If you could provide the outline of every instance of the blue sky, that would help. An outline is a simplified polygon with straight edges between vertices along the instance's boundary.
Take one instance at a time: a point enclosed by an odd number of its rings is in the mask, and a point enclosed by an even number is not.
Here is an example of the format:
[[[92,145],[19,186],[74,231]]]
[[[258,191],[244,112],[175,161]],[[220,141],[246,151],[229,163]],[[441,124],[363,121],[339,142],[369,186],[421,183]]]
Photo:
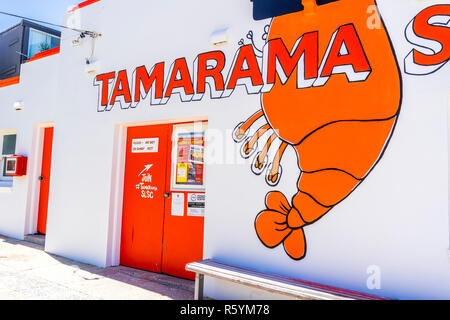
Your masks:
[[[48,22],[54,23],[59,25],[62,24],[63,16],[69,7],[76,5],[84,0],[0,0],[0,11],[11,13]],[[0,32],[20,22],[21,19],[0,15]]]

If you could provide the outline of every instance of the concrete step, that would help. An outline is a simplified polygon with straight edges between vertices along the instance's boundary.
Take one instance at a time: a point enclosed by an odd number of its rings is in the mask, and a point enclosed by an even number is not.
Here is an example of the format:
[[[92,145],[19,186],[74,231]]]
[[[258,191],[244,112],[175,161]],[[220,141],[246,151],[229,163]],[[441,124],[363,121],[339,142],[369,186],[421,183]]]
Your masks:
[[[37,234],[33,234],[35,235],[26,235],[24,238],[25,241],[33,243],[39,245],[43,247],[45,247],[45,235]]]

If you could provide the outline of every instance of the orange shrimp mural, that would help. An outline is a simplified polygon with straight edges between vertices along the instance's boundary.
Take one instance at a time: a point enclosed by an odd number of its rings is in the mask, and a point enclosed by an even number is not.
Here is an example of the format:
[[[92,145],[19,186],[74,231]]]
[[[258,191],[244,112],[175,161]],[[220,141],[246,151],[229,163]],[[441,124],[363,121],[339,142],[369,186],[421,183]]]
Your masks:
[[[268,63],[278,70],[264,70],[268,81],[273,87],[261,94],[261,109],[244,122],[240,123],[233,133],[233,139],[242,145],[242,157],[247,158],[254,155],[252,170],[257,176],[265,171],[266,183],[275,188],[280,180],[282,172],[280,163],[286,148],[293,147],[297,153],[299,170],[298,190],[290,202],[282,192],[274,191],[267,194],[265,201],[266,209],[258,214],[255,221],[255,227],[258,238],[267,248],[275,248],[282,244],[287,255],[296,261],[305,258],[307,248],[304,229],[321,218],[351,194],[367,177],[383,155],[395,128],[400,110],[401,102],[402,82],[398,65],[384,22],[381,28],[371,30],[367,25],[367,7],[376,6],[375,0],[339,0],[321,5],[311,0],[302,0],[304,10],[273,18],[265,38],[268,50],[258,50],[265,59],[277,59],[276,63]],[[257,120],[267,121],[253,136],[248,137],[250,130]],[[281,140],[273,162],[268,159],[269,149]],[[269,136],[261,151],[257,152],[258,141],[270,131]],[[301,70],[297,70],[297,79],[289,75],[300,68],[299,59],[303,62]],[[292,52],[286,55],[283,46]]]

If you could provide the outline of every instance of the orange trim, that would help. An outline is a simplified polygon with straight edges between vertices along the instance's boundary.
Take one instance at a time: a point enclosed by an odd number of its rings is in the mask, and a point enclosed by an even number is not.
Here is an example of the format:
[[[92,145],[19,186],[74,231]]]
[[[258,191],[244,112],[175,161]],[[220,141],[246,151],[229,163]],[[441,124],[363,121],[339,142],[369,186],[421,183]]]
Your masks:
[[[68,13],[71,13],[77,10],[92,4],[101,1],[99,0],[88,0],[86,1],[85,1],[79,4],[75,7],[68,11]]]
[[[12,85],[19,84],[20,80],[20,76],[16,76],[18,77],[7,78],[9,79],[0,80],[0,88],[6,87]]]
[[[60,53],[60,47],[55,47],[55,48],[44,51],[41,52],[36,54],[27,61],[27,63],[33,61],[37,60]]]

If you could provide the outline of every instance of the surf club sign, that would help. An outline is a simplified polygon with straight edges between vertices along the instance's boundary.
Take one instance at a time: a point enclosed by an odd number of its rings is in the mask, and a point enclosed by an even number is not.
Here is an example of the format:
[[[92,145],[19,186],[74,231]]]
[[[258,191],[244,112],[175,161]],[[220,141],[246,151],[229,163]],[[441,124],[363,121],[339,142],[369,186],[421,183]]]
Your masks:
[[[199,101],[203,99],[206,91],[206,84],[210,89],[210,95],[212,99],[230,97],[237,86],[244,86],[249,94],[256,94],[268,92],[272,89],[277,75],[283,84],[295,73],[298,89],[320,86],[324,86],[332,75],[338,73],[345,73],[349,82],[364,81],[371,74],[371,69],[354,25],[348,24],[338,28],[330,40],[328,49],[319,66],[318,56],[318,31],[309,32],[299,37],[293,48],[289,51],[281,38],[268,41],[263,50],[262,67],[261,73],[256,52],[251,44],[241,46],[237,51],[229,71],[225,70],[225,54],[221,51],[213,51],[200,54],[195,58],[192,74],[190,71],[186,58],[179,58],[170,65],[167,79],[165,79],[165,62],[160,62],[148,69],[144,66],[137,67],[130,76],[126,70],[98,75],[95,80],[94,85],[99,87],[99,102],[98,111],[110,111],[117,103],[122,109],[133,108],[150,93],[150,101],[152,105],[164,105],[171,99],[173,95],[178,94],[182,102]]]

